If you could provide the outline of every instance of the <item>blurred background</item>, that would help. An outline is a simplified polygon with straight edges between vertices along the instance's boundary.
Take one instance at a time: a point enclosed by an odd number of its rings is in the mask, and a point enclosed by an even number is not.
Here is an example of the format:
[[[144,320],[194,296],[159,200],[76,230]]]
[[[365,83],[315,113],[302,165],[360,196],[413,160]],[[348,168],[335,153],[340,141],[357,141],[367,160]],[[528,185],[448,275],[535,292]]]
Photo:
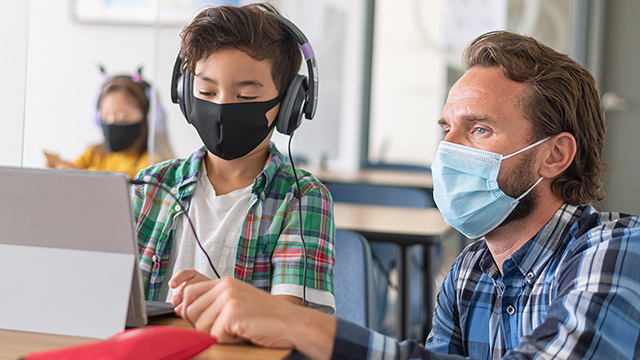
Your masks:
[[[313,120],[304,122],[294,136],[292,148],[294,154],[311,166],[321,166],[334,170],[352,170],[381,163],[429,166],[442,135],[436,123],[450,87],[462,73],[460,54],[468,41],[489,30],[507,29],[533,36],[586,66],[595,76],[604,99],[608,122],[606,157],[610,167],[605,179],[608,197],[599,207],[603,209],[640,213],[640,192],[634,180],[640,176],[640,152],[635,146],[635,134],[640,133],[638,102],[640,75],[638,68],[640,3],[633,0],[277,0],[271,2],[306,33],[317,55],[320,78],[319,110]],[[3,73],[0,89],[0,166],[44,167],[44,149],[71,160],[78,157],[87,146],[101,141],[101,129],[93,122],[99,89],[104,78],[97,67],[102,64],[110,75],[131,74],[143,67],[143,78],[153,85],[152,101],[164,108],[166,120],[155,132],[163,132],[176,157],[185,157],[202,145],[197,133],[183,118],[178,107],[170,102],[170,79],[183,27],[205,6],[226,3],[241,5],[247,1],[161,0],[43,0],[17,1],[0,0],[0,63]],[[278,133],[273,139],[285,151],[287,138]],[[154,144],[156,136],[152,132],[148,143]]]

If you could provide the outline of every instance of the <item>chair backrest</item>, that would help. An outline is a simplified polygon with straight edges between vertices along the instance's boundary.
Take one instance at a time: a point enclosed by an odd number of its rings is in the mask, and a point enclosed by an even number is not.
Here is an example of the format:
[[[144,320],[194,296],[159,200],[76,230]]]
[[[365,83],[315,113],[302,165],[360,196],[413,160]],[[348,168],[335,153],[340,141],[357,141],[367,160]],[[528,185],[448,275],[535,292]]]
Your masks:
[[[368,241],[360,234],[348,230],[336,229],[335,246],[336,261],[333,269],[334,277],[336,308],[336,316],[366,327],[376,330],[377,326],[376,313],[376,300],[372,267],[372,256]]]
[[[430,167],[418,165],[408,164],[386,163],[367,163],[364,168],[367,169],[371,169],[392,170],[401,171],[422,172],[431,172]]]
[[[435,207],[432,196],[429,190],[408,187],[358,183],[327,183],[326,186],[332,196],[334,201],[361,204],[426,208]]]

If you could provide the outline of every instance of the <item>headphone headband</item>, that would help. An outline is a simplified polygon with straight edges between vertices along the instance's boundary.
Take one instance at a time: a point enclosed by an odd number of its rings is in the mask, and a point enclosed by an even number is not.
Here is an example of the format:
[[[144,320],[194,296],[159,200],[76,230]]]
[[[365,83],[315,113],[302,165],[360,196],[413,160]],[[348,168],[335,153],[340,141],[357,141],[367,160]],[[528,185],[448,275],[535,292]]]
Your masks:
[[[280,15],[270,11],[263,11],[266,15],[274,19],[286,28],[299,44],[307,65],[308,75],[311,80],[309,83],[308,96],[304,108],[305,117],[310,120],[314,117],[316,111],[318,98],[318,74],[317,63],[315,58],[315,54],[310,43],[304,34],[294,23]]]
[[[312,47],[304,33],[294,24],[289,20],[271,11],[262,10],[264,14],[280,23],[292,36],[298,44],[307,64],[309,78],[299,74],[294,76],[284,94],[276,121],[276,127],[278,131],[286,135],[291,135],[296,128],[300,125],[302,114],[310,121],[314,116],[317,108],[318,94],[318,84],[319,80],[317,63]],[[173,68],[171,87],[171,94],[172,102],[178,104],[187,121],[190,122],[189,115],[191,108],[191,98],[193,90],[193,75],[185,65],[179,54]]]

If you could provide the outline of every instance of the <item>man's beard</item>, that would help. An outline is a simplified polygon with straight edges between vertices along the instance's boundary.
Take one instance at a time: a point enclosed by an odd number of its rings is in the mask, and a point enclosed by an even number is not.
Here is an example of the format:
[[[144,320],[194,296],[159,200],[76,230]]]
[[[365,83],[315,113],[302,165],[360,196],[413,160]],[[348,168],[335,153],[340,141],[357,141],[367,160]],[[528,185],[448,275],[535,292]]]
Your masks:
[[[512,172],[508,174],[500,187],[506,195],[516,199],[526,192],[536,182],[532,169],[535,162],[536,151],[523,154],[523,157]],[[521,199],[518,204],[505,220],[499,226],[503,226],[511,222],[524,219],[529,216],[537,205],[537,192],[535,188]]]

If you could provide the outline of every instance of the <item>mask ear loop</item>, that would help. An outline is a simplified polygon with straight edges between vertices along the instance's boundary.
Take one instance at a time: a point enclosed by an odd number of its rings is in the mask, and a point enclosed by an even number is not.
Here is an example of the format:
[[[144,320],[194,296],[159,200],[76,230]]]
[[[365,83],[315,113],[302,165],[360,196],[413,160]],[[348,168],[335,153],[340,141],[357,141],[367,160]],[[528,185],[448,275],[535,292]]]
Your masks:
[[[549,136],[530,145],[524,148],[509,155],[505,156],[502,157],[503,160],[528,150],[544,142],[549,139],[550,139],[550,136]],[[516,199],[516,201],[519,201],[532,191],[544,178],[545,177],[540,177],[531,187]]]
[[[528,150],[544,142],[549,139],[550,139],[550,136],[549,136],[530,145],[524,148],[509,155],[503,156],[502,158],[503,160],[514,156],[518,154]]]
[[[540,177],[531,187],[520,196],[516,199],[516,201],[520,201],[523,198],[535,188],[544,178],[545,177]]]

